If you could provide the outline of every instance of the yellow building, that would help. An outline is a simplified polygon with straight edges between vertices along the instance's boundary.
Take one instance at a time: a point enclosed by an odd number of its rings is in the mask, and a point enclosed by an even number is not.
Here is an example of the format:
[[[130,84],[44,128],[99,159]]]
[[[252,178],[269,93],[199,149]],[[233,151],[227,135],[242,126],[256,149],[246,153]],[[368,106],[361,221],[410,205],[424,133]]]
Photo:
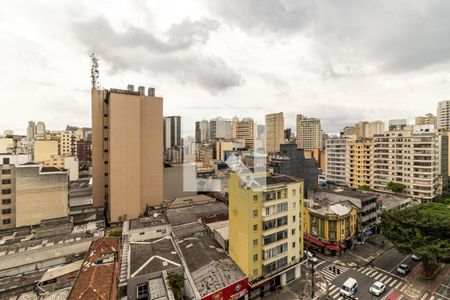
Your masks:
[[[330,203],[325,199],[316,202],[309,200],[305,200],[304,217],[304,230],[306,247],[327,254],[337,255],[341,253],[342,249],[345,249],[348,241],[355,237],[357,230],[357,210],[350,202],[346,201]]]
[[[238,174],[231,172],[229,178],[229,252],[231,257],[235,262],[248,277],[254,289],[261,280],[271,278],[274,284],[283,285],[287,282],[300,276],[300,267],[299,263],[303,256],[303,224],[301,219],[303,207],[303,181],[284,175],[274,175],[270,176],[260,175],[252,179],[253,173],[242,173]],[[268,287],[263,283],[260,288],[264,290]]]
[[[373,175],[372,174],[372,167],[373,169],[372,159],[373,141],[370,139],[354,139],[349,141],[347,145],[346,162],[347,167],[346,170],[346,179],[348,186],[358,188],[362,186],[366,186],[370,187]]]
[[[269,114],[265,116],[265,130],[266,148],[266,152],[269,153],[279,152],[280,144],[284,144],[284,117],[282,112],[278,113]]]
[[[59,153],[59,144],[58,140],[36,140],[34,144],[34,161],[41,162],[45,161],[50,160],[52,155],[58,155]]]

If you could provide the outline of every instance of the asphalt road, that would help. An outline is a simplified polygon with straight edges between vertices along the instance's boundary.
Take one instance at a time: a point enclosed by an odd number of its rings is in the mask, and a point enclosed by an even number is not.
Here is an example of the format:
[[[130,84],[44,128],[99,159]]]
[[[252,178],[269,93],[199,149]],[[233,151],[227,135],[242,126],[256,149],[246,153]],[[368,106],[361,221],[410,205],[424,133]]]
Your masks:
[[[410,271],[415,268],[418,262],[412,260],[410,255],[404,255],[399,253],[395,248],[391,248],[391,249],[387,251],[382,255],[375,259],[370,265],[387,272],[403,278],[407,275],[398,274],[396,271],[399,265],[404,263],[410,265]]]

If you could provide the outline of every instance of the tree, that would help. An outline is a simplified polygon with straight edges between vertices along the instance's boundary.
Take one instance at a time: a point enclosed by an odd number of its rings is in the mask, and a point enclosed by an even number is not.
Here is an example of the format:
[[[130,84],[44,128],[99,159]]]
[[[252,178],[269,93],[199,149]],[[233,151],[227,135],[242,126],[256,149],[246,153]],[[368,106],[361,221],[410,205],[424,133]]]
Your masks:
[[[406,186],[400,183],[390,182],[389,182],[386,187],[387,190],[390,190],[396,193],[403,193],[406,188]]]
[[[182,297],[181,288],[184,287],[184,278],[182,275],[175,273],[169,273],[167,277],[169,282],[170,287],[171,287],[174,294],[176,300],[178,300],[182,299]]]
[[[386,211],[381,214],[381,224],[382,234],[390,240],[398,251],[404,254],[409,254],[414,253],[420,257],[424,266],[424,272],[426,276],[430,276],[439,262],[450,263],[450,207],[440,203],[425,203],[399,210],[391,211]]]

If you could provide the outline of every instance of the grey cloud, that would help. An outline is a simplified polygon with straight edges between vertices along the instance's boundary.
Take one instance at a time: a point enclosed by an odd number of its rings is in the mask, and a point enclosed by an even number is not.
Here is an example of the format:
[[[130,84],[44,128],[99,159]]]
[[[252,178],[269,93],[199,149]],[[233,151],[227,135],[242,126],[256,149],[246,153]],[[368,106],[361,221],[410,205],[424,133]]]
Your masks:
[[[450,23],[450,1],[440,0],[419,2],[386,0],[380,1],[299,1],[277,0],[260,1],[256,0],[216,0],[209,3],[211,10],[230,24],[236,25],[252,34],[255,31],[264,32],[273,38],[272,34],[301,34],[315,43],[323,54],[329,56],[323,67],[326,73],[332,76],[360,75],[367,72],[366,65],[376,66],[377,71],[390,73],[414,71],[450,61]],[[339,70],[336,74],[332,70]],[[353,68],[348,66],[358,66]]]
[[[242,85],[244,81],[240,74],[228,66],[224,60],[208,53],[204,54],[200,47],[208,42],[210,32],[217,30],[219,22],[208,19],[202,19],[194,22],[187,18],[180,23],[172,25],[165,33],[165,39],[161,39],[152,34],[150,29],[131,26],[120,32],[115,30],[106,18],[99,17],[87,22],[73,24],[74,31],[78,39],[86,46],[96,51],[101,59],[112,65],[111,72],[115,74],[127,70],[160,73],[172,76],[182,83],[194,82],[214,93],[228,88]]]

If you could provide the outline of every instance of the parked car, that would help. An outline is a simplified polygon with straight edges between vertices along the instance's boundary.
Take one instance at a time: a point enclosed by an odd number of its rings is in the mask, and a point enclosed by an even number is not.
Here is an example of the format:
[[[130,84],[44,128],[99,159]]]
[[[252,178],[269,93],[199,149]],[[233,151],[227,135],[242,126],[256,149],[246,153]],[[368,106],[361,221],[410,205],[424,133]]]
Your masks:
[[[370,287],[369,292],[375,295],[376,296],[380,296],[385,290],[385,286],[382,282],[378,281],[377,281]]]
[[[344,296],[345,297],[349,297],[355,294],[358,289],[358,285],[357,281],[353,278],[350,277],[345,281],[340,290],[340,294]]]
[[[412,254],[411,257],[412,260],[416,261],[420,261],[420,259],[416,254]]]
[[[397,272],[401,274],[406,275],[410,270],[409,265],[405,264],[401,264],[397,269]]]
[[[311,252],[307,250],[304,250],[304,252],[306,256],[306,258],[314,263],[314,264],[318,262],[318,258]]]

